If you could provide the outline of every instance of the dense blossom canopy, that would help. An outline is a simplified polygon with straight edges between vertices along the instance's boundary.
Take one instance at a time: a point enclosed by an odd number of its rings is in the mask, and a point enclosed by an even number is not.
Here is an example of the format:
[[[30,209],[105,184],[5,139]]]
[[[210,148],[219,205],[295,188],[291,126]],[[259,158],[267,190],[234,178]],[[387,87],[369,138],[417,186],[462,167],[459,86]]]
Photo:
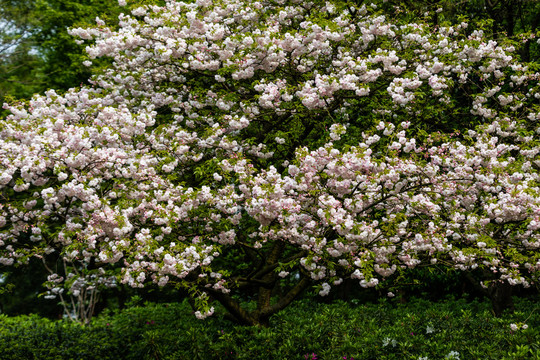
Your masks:
[[[72,34],[89,42],[88,58],[112,57],[112,65],[92,78],[93,85],[59,94],[51,90],[25,104],[7,105],[11,115],[0,122],[0,263],[25,263],[29,256],[59,255],[79,270],[76,277],[112,285],[117,270],[121,282],[138,287],[150,280],[162,286],[172,281],[186,287],[199,301],[199,318],[211,313],[206,293],[222,302],[237,318],[246,315],[232,304],[231,291],[261,285],[259,296],[283,277],[291,287],[289,294],[272,307],[258,308],[259,317],[281,309],[309,284],[318,284],[321,296],[350,276],[366,288],[397,272],[423,264],[442,264],[464,270],[484,267],[511,284],[529,285],[540,269],[540,195],[538,169],[539,75],[517,60],[512,46],[485,39],[482,31],[469,29],[467,23],[434,28],[423,23],[393,24],[374,6],[358,6],[346,1],[198,1],[191,3],[167,1],[165,6],[141,6],[119,17],[119,30],[113,30],[98,19],[94,29],[71,29]],[[60,293],[63,276],[73,279],[74,273],[50,276],[52,293]]]

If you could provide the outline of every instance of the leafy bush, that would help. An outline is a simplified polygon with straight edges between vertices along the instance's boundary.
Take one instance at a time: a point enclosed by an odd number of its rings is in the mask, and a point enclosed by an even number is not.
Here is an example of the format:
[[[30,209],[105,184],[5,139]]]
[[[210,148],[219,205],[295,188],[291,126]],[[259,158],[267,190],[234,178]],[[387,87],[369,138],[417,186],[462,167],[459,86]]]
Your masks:
[[[118,359],[123,358],[122,337],[105,327],[101,326],[86,328],[74,323],[63,321],[53,321],[33,315],[31,316],[22,316],[11,318],[5,316],[1,317],[0,334],[0,359],[7,359],[105,359]]]
[[[404,304],[391,300],[368,304],[337,302],[324,305],[305,299],[272,318],[269,328],[237,326],[217,316],[200,321],[195,319],[187,302],[176,304],[148,304],[143,307],[132,307],[118,313],[105,313],[87,327],[64,321],[53,321],[34,316],[0,317],[0,359],[205,359],[348,359],[523,359],[540,358],[540,317],[532,300],[517,299],[515,312],[499,318],[492,317],[489,302],[448,299],[440,303],[416,299]]]

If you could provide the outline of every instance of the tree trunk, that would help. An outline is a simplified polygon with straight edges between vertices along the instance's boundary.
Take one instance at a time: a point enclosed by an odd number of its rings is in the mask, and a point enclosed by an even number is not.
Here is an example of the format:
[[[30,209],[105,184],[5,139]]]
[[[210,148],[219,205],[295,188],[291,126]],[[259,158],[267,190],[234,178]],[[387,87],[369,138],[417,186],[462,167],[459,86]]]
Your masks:
[[[214,300],[218,301],[224,306],[228,313],[227,317],[237,323],[250,326],[261,326],[265,327],[269,326],[269,320],[272,315],[278,312],[286,307],[311,284],[311,280],[307,277],[303,277],[290,289],[286,292],[281,290],[276,292],[280,279],[275,272],[278,267],[286,246],[285,242],[276,241],[269,250],[265,258],[256,271],[245,278],[241,277],[237,278],[237,290],[246,287],[251,288],[255,287],[257,295],[257,305],[255,310],[250,312],[242,307],[239,302],[230,295],[218,290],[202,285],[200,290],[206,292]],[[304,252],[300,252],[290,257],[281,260],[286,263],[296,260],[304,256]],[[278,296],[277,302],[271,303],[272,295]]]
[[[489,296],[492,304],[492,308],[494,313],[496,317],[500,317],[505,310],[514,311],[514,305],[512,297],[512,285],[505,281],[500,282],[496,281],[491,284],[488,289]]]
[[[466,273],[466,277],[471,283],[475,289],[482,293],[490,299],[492,306],[492,311],[496,317],[500,317],[504,311],[508,310],[512,313],[514,310],[514,305],[512,297],[512,291],[513,287],[507,281],[493,280],[487,288],[482,287],[477,279],[470,273]],[[486,272],[483,277],[488,277],[492,273]]]
[[[275,285],[276,279],[276,275],[274,271],[271,271],[264,275],[261,280],[264,282],[273,282],[274,285],[270,287],[264,287],[260,286],[258,290],[258,294],[257,309],[255,313],[256,318],[260,318],[260,315],[264,309],[266,309],[270,307],[271,296]],[[280,241],[276,241],[269,254],[265,262],[265,266],[272,266],[277,263],[283,252],[285,248],[285,244]],[[263,325],[267,326],[266,321],[267,323],[268,319],[261,319],[265,324]]]

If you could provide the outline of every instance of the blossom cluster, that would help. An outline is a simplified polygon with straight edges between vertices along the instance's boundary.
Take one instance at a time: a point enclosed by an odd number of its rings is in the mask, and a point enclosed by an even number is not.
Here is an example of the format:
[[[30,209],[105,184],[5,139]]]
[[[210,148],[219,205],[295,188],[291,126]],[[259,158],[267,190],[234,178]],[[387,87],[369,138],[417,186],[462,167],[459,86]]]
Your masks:
[[[288,167],[288,175],[280,175],[274,167],[253,176],[239,188],[245,193],[247,212],[261,224],[256,236],[264,241],[286,240],[309,252],[301,264],[314,280],[329,279],[339,285],[341,279],[334,269],[337,262],[352,278],[359,279],[362,286],[376,286],[381,278],[390,276],[399,268],[412,268],[421,263],[431,263],[442,260],[461,270],[475,269],[480,266],[489,269],[511,284],[530,285],[531,275],[537,274],[540,258],[538,253],[540,202],[539,173],[531,170],[530,159],[535,157],[539,150],[525,150],[522,155],[518,146],[506,144],[487,132],[482,134],[470,130],[471,142],[467,146],[457,140],[423,149],[405,135],[405,131],[391,132],[385,130],[387,136],[396,139],[387,146],[387,155],[377,156],[365,141],[346,151],[340,151],[330,144],[313,151],[304,148],[298,149],[296,163]],[[529,255],[523,263],[507,257],[510,248]],[[408,150],[399,148],[395,144],[412,144]],[[383,139],[385,135],[365,137],[372,143],[374,137]]]

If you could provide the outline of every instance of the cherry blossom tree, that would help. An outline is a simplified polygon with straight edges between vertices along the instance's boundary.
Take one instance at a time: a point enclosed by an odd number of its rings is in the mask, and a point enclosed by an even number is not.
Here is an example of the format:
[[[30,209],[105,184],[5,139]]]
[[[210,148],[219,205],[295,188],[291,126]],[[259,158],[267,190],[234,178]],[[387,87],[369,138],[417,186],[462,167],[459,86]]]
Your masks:
[[[391,23],[376,6],[360,6],[348,1],[198,1],[191,3],[167,1],[165,6],[132,6],[130,15],[120,14],[118,30],[113,30],[99,19],[93,29],[71,29],[72,34],[88,42],[88,65],[97,57],[112,57],[113,65],[92,77],[93,86],[57,93],[52,90],[24,104],[6,105],[11,114],[1,122],[0,133],[0,262],[5,265],[24,264],[29,258],[57,256],[68,265],[66,273],[50,275],[50,296],[65,292],[78,297],[84,289],[123,283],[138,288],[149,282],[186,288],[194,301],[198,318],[213,314],[212,300],[219,301],[236,321],[252,325],[267,325],[270,316],[290,304],[304,289],[314,286],[322,297],[346,278],[357,279],[361,287],[372,287],[396,273],[418,266],[440,264],[463,270],[484,268],[505,284],[531,286],[536,280],[540,263],[538,252],[540,219],[538,177],[538,73],[515,59],[513,46],[486,40],[480,30],[468,29],[467,23],[433,28],[424,23]],[[256,300],[254,311],[242,306],[243,300]],[[280,286],[285,290],[273,297]]]

